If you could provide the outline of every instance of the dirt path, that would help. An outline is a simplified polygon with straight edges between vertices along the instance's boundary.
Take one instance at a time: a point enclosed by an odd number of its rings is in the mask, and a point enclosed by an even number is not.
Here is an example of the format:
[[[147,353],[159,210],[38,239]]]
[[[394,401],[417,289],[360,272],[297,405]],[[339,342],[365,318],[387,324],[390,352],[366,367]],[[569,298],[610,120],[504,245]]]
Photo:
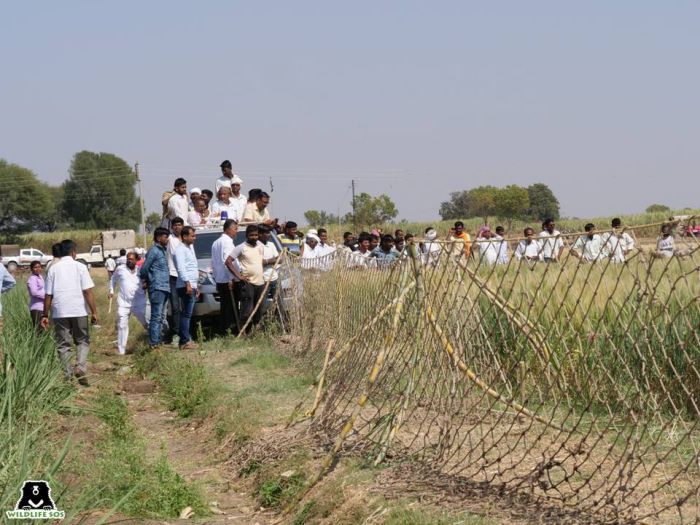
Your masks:
[[[236,474],[226,464],[227,458],[211,432],[211,428],[200,421],[179,418],[175,412],[169,410],[159,395],[155,382],[138,376],[132,364],[133,357],[116,357],[111,349],[103,348],[94,352],[91,367],[91,390],[98,388],[108,388],[125,399],[139,435],[145,439],[148,459],[155,460],[165,452],[172,468],[187,481],[196,482],[201,488],[213,514],[204,518],[155,520],[140,521],[144,523],[183,523],[226,524],[237,523],[267,525],[276,521],[275,516],[261,507],[236,478]],[[168,351],[178,352],[174,349]]]
[[[270,523],[269,517],[259,510],[259,506],[249,494],[241,491],[236,482],[227,471],[221,457],[221,451],[217,449],[213,439],[202,426],[198,427],[178,419],[177,415],[166,408],[155,392],[153,383],[147,380],[137,381],[124,382],[124,393],[138,429],[147,442],[149,456],[154,459],[161,454],[164,446],[171,466],[186,480],[198,482],[204,490],[206,499],[214,513],[211,517],[205,519],[203,523],[255,523],[262,525]]]

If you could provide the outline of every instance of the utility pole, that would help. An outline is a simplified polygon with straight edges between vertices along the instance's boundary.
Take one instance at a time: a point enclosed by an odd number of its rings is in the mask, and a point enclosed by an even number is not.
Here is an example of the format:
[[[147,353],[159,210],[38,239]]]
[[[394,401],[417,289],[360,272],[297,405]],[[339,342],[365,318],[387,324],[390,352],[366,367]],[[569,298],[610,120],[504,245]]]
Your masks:
[[[143,248],[147,250],[147,238],[145,216],[145,206],[143,196],[142,184],[141,179],[139,175],[139,163],[136,161],[134,169],[135,174],[138,185],[139,193],[140,204],[141,218],[141,226],[143,238]]]
[[[357,230],[356,215],[356,210],[355,189],[355,182],[353,178],[352,181],[351,185],[352,189],[352,201],[353,223],[353,228],[356,232]]]

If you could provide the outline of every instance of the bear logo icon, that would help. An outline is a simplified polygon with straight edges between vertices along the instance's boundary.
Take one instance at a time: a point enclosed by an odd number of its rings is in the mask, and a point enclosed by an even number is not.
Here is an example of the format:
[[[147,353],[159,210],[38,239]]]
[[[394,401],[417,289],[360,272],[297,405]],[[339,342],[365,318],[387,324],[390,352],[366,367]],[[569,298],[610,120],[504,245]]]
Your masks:
[[[43,480],[26,480],[23,485],[21,491],[21,496],[16,505],[15,510],[56,510],[55,504],[51,497],[51,490],[48,483]]]

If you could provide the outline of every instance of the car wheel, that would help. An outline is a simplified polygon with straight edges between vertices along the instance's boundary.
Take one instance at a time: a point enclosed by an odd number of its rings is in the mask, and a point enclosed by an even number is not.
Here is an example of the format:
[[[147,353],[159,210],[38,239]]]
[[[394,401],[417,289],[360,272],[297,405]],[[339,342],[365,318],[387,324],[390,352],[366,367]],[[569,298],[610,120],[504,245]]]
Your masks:
[[[88,267],[89,269],[90,265],[84,260],[82,259],[77,259],[77,262],[81,263]]]
[[[12,272],[16,271],[16,270],[18,266],[16,262],[12,261],[13,262],[9,262],[7,266],[8,271]]]

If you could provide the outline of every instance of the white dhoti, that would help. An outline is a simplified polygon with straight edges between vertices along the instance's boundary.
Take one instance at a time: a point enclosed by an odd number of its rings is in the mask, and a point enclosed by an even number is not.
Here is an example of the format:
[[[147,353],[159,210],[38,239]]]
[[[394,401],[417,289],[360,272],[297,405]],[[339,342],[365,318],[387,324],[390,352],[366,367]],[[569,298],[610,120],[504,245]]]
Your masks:
[[[119,306],[117,312],[117,341],[118,353],[123,356],[126,352],[126,348],[129,334],[129,320],[131,313],[131,308],[127,307]]]

